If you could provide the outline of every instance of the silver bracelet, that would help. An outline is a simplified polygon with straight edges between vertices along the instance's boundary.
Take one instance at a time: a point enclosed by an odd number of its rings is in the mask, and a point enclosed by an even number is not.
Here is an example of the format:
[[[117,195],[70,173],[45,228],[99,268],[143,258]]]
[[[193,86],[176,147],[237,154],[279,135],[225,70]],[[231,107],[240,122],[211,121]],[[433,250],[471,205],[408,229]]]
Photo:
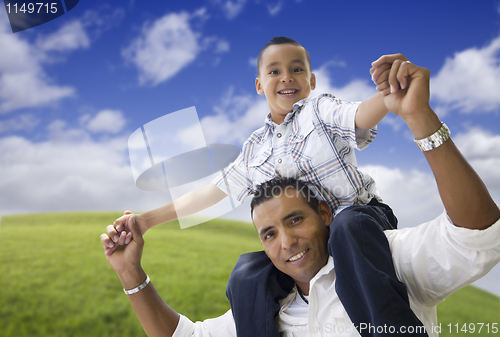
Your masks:
[[[147,276],[146,280],[142,284],[135,288],[129,290],[123,289],[125,293],[125,294],[130,295],[134,294],[145,288],[150,282],[150,279],[148,275],[145,276]]]
[[[423,152],[429,151],[438,147],[444,143],[450,136],[451,132],[444,122],[442,122],[442,126],[438,131],[426,138],[418,140],[415,139],[414,141],[420,150]]]

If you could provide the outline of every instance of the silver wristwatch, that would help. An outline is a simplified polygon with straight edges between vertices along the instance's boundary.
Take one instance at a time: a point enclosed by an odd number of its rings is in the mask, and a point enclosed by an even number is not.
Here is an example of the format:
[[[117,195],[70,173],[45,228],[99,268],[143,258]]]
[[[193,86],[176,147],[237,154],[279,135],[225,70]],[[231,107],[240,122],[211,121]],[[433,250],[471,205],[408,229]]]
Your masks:
[[[442,126],[438,131],[426,138],[417,140],[415,139],[414,141],[420,150],[424,152],[429,151],[438,147],[444,143],[450,136],[451,132],[444,122],[442,122]]]

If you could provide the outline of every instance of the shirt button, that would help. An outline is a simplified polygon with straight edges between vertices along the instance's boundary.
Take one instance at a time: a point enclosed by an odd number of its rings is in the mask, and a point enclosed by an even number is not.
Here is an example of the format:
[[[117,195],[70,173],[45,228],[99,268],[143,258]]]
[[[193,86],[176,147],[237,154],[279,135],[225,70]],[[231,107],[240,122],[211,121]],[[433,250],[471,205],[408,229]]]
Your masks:
[[[282,163],[282,159],[278,159],[278,163]]]
[[[303,139],[304,137],[304,135],[300,135],[300,138]]]
[[[278,138],[281,138],[282,136],[281,132],[280,134],[279,132],[277,135]]]

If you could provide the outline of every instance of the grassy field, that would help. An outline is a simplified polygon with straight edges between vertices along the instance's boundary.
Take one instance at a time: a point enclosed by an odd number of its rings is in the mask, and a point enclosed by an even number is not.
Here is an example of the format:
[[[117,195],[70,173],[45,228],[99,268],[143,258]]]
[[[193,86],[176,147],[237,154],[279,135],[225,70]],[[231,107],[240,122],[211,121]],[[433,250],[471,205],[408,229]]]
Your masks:
[[[0,337],[43,336],[145,336],[121,288],[120,282],[106,262],[99,238],[106,225],[111,223],[121,213],[55,213],[3,216],[0,225]],[[225,295],[226,284],[230,272],[240,254],[261,249],[253,225],[218,219],[205,224],[182,230],[174,223],[163,225],[148,232],[145,237],[146,243],[143,260],[143,266],[163,298],[175,309],[195,321],[223,314],[230,307]],[[439,319],[442,326],[442,336],[471,335],[460,331],[464,323],[500,323],[500,302],[499,298],[473,287],[467,287],[450,297],[438,307]],[[484,327],[481,335],[500,336],[500,332],[496,334],[487,334]]]

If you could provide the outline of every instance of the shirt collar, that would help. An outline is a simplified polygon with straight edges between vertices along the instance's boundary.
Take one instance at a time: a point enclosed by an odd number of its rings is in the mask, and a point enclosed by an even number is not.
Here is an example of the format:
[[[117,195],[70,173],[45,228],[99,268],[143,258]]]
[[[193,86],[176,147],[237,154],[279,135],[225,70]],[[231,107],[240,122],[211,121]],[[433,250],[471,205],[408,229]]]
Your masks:
[[[309,293],[310,294],[313,287],[316,282],[321,278],[326,275],[327,275],[333,271],[334,271],[334,264],[332,256],[329,256],[328,260],[326,265],[323,266],[313,278],[310,282]],[[295,286],[287,296],[287,297],[281,300],[280,299],[280,303],[282,311],[289,307],[295,298],[297,294],[297,287]]]
[[[285,117],[283,124],[283,125],[287,125],[293,119],[294,115],[300,111],[308,100],[308,98],[304,98],[293,105],[293,109],[292,112],[288,113]],[[269,134],[273,132],[274,128],[278,126],[272,119],[271,113],[270,113],[266,116],[265,121],[265,131],[262,140],[265,140]]]

